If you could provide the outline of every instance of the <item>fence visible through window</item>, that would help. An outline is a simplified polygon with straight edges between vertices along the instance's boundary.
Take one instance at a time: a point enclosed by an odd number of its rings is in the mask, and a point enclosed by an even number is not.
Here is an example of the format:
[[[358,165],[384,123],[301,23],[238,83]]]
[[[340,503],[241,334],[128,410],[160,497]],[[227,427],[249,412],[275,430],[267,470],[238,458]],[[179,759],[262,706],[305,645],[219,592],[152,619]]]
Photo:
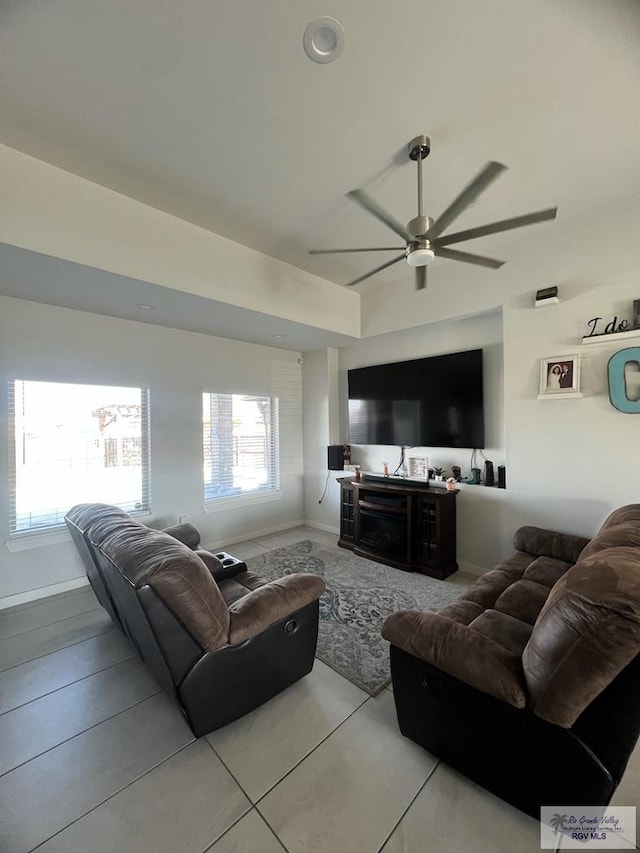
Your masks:
[[[279,487],[277,398],[230,394],[204,393],[203,398],[204,498],[206,502],[228,497],[276,491]]]
[[[149,456],[148,393],[147,389],[16,380],[10,383],[9,415],[10,441],[10,524],[12,534],[62,525],[67,510],[76,503],[87,502],[111,503],[133,512],[149,509]]]

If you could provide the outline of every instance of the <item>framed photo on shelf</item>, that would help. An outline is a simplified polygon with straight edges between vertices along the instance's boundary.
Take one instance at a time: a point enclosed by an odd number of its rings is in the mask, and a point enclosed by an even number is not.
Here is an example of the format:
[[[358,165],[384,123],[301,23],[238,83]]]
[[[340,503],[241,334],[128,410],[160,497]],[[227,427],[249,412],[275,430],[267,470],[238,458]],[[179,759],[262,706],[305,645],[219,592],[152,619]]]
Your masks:
[[[540,389],[537,399],[558,399],[582,396],[580,389],[580,358],[578,354],[545,358],[540,360]]]
[[[412,479],[421,479],[428,480],[428,457],[424,457],[410,456],[407,461],[407,476]]]

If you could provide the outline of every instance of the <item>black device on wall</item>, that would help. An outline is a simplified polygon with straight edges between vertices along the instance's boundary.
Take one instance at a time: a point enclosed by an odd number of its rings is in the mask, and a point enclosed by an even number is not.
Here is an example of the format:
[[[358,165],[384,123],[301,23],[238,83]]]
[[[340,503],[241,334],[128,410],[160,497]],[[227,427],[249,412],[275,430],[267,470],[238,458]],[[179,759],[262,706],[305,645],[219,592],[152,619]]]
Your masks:
[[[345,463],[350,463],[350,446],[346,444],[344,445],[336,445],[328,446],[328,470],[343,470]]]
[[[483,350],[477,349],[468,351],[356,369],[348,370],[349,424],[349,438],[352,444],[472,448],[485,447],[483,399]]]

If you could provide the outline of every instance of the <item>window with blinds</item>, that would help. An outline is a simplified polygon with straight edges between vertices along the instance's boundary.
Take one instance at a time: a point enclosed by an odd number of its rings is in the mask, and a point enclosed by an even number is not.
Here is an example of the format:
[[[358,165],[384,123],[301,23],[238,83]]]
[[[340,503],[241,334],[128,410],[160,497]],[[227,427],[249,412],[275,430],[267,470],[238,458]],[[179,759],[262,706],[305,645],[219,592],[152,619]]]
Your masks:
[[[85,502],[100,502],[117,505],[128,512],[141,512],[150,510],[149,441],[149,389],[16,380],[9,383],[10,476],[10,528],[12,535],[61,527],[67,511],[75,504]]]
[[[203,397],[204,498],[206,503],[236,497],[274,493],[279,491],[278,424],[278,398],[236,394],[221,394],[204,392]]]

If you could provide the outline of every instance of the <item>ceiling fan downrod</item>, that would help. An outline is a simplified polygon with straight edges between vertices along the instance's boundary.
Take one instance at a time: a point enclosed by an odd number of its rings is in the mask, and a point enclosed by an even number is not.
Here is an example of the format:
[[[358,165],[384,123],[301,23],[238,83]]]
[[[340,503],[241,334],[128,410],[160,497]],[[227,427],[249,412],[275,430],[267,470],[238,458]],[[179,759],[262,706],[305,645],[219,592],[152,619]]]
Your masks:
[[[422,162],[429,155],[431,148],[429,136],[421,135],[412,139],[408,146],[408,151],[410,159],[417,162],[418,179],[417,184],[418,206],[418,215],[408,223],[408,230],[413,236],[417,238],[426,234],[434,221],[429,217],[424,216],[423,211],[423,195]]]

